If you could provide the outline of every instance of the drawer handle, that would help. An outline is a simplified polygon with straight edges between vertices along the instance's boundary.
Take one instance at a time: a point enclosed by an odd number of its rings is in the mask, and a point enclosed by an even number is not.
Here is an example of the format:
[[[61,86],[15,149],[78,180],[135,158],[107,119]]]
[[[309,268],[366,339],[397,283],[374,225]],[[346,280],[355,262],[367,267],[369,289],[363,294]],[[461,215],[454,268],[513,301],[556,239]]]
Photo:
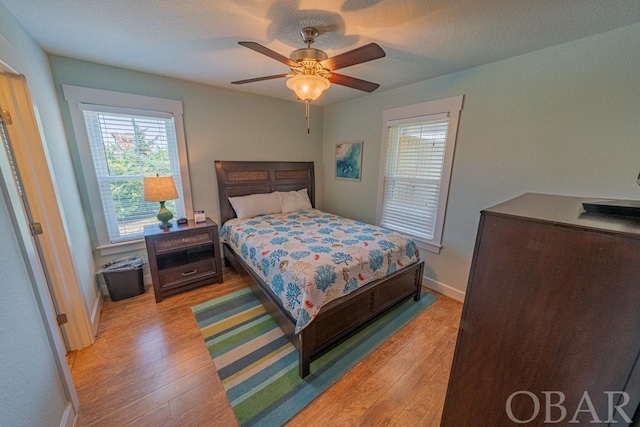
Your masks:
[[[187,272],[182,273],[182,275],[183,277],[192,275],[197,273],[197,269],[194,269],[194,270]]]

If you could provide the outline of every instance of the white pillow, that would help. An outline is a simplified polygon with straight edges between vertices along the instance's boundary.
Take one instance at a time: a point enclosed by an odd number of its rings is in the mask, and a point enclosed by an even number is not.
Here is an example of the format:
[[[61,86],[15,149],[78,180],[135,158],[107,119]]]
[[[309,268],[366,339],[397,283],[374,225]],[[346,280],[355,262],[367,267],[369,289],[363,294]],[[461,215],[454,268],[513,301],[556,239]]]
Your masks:
[[[284,213],[295,212],[301,210],[311,209],[312,207],[306,188],[298,191],[284,192],[280,193],[282,201],[282,212]]]
[[[282,203],[280,194],[277,191],[272,193],[262,194],[254,194],[246,196],[230,197],[228,199],[236,213],[237,218],[242,219],[253,217],[259,215],[263,215],[282,212]]]

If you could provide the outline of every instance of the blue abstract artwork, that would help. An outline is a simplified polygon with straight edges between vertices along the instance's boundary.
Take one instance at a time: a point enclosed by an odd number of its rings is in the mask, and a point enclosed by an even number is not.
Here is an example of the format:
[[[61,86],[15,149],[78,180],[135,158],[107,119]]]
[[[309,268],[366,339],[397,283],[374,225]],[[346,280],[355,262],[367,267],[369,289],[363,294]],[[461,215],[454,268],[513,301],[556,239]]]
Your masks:
[[[335,154],[336,162],[336,178],[340,179],[355,180],[361,180],[362,142],[354,142],[352,143],[344,143],[336,144],[336,150]]]

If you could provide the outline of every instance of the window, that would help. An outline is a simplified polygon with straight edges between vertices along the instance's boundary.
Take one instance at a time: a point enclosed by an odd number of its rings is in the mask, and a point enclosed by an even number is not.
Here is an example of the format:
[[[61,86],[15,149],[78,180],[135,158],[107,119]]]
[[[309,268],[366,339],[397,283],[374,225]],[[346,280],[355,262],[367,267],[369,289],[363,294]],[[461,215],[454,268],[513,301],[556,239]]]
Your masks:
[[[143,176],[156,174],[173,176],[179,196],[178,200],[167,201],[167,208],[179,217],[185,216],[180,176],[173,117],[156,117],[148,113],[137,114],[123,110],[112,110],[117,112],[100,111],[99,107],[81,104],[85,121],[110,241],[115,242],[141,237],[143,230],[143,226],[157,222],[158,203],[145,202],[142,197],[143,193]]]
[[[180,198],[167,202],[167,206],[176,217],[192,216],[188,175],[186,165],[186,150],[182,128],[182,107],[180,102],[169,100],[68,86],[64,86],[65,96],[69,104],[86,182],[100,249],[103,255],[133,248],[127,242],[139,241],[143,235],[143,225],[157,223],[158,203],[144,202],[143,197],[143,177],[156,174],[172,176]]]
[[[382,147],[381,168],[384,172],[381,176],[378,195],[378,221],[381,226],[395,230],[411,236],[421,248],[436,252],[440,250],[445,211],[455,143],[459,112],[462,106],[463,97],[459,96],[385,111],[383,115],[384,128]]]

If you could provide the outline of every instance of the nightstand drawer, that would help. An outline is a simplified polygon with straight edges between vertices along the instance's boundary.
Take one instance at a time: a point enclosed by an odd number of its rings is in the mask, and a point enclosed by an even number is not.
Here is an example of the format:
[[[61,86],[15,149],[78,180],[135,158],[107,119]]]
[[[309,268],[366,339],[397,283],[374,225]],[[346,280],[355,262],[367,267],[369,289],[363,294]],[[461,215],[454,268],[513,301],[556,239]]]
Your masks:
[[[179,250],[179,249],[208,244],[212,244],[214,240],[213,234],[211,230],[202,230],[202,231],[178,234],[178,235],[155,240],[154,243],[154,247],[157,254],[165,252]]]
[[[217,272],[214,259],[212,259],[186,264],[182,266],[162,270],[159,272],[160,286],[164,289],[182,286],[198,281],[210,276],[215,277]]]

